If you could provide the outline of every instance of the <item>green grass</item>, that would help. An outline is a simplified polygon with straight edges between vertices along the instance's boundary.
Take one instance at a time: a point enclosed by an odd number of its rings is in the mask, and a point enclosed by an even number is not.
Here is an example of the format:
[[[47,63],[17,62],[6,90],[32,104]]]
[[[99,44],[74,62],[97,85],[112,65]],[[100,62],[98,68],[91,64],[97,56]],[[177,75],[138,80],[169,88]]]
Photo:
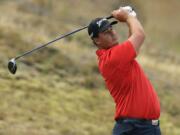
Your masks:
[[[83,31],[72,36],[62,40],[47,48],[21,59],[17,62],[18,66],[17,74],[14,76],[9,73],[7,69],[7,63],[9,59],[48,41],[53,39],[58,36],[78,28],[86,25],[92,18],[109,15],[111,11],[119,6],[119,2],[104,0],[102,6],[102,1],[98,0],[94,2],[89,1],[55,0],[29,0],[25,1],[11,0],[0,1],[0,65],[0,134],[5,135],[97,135],[101,134],[106,135],[110,135],[114,123],[113,119],[114,111],[114,103],[108,92],[105,88],[103,80],[99,73],[97,66],[97,60],[95,54],[96,49],[88,38],[87,31]],[[180,121],[179,90],[180,61],[179,48],[179,22],[180,18],[175,13],[175,9],[179,9],[179,1],[175,0],[171,1],[171,7],[168,0],[152,1],[145,1],[139,0],[133,3],[144,26],[147,34],[145,43],[138,59],[154,86],[160,98],[162,111],[161,116],[161,127],[164,135],[180,135]],[[123,41],[127,35],[127,29],[123,24],[115,27],[120,34],[120,41]]]
[[[54,134],[88,134],[86,135],[95,134],[103,134],[111,131],[112,126],[112,119],[114,107],[111,101],[111,99],[107,91],[98,90],[82,89],[77,87],[71,86],[66,83],[60,81],[58,77],[54,78],[58,82],[49,81],[41,76],[43,78],[33,79],[16,79],[20,77],[18,75],[16,78],[3,79],[3,84],[7,85],[1,85],[1,95],[0,102],[1,106],[0,113],[0,118],[2,122],[0,125],[0,132],[4,132],[7,134],[12,134],[12,129],[17,134],[22,134],[37,132],[34,134],[51,134],[51,131],[54,131]],[[11,83],[7,83],[9,79],[11,80]],[[104,125],[101,123],[107,123]],[[99,126],[97,129],[97,124]]]

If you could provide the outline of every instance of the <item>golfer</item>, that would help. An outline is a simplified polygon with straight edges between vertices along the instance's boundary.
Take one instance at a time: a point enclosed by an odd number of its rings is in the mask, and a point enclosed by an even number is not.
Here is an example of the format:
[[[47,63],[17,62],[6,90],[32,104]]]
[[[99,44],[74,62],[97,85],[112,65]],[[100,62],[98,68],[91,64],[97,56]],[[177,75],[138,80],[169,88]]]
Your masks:
[[[115,123],[113,131],[113,135],[159,135],[161,134],[159,126],[160,109],[160,105],[159,100],[155,91],[152,85],[147,77],[143,71],[141,67],[135,59],[140,52],[141,47],[145,38],[145,34],[142,26],[136,16],[136,12],[127,10],[127,7],[121,7],[121,8],[112,12],[112,16],[120,22],[126,23],[129,29],[129,36],[127,40],[122,43],[118,43],[118,34],[113,30],[112,25],[115,23],[110,22],[106,19],[102,18],[97,18],[90,23],[88,27],[88,33],[94,43],[98,49],[96,52],[99,62],[99,70],[105,81],[107,87],[110,93],[113,98],[116,105],[115,119]]]

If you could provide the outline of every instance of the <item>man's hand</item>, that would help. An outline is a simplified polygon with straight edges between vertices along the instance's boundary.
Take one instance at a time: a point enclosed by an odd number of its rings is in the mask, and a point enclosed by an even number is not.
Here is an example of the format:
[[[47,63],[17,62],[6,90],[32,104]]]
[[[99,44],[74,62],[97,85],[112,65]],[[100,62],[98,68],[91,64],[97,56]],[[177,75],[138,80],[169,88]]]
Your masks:
[[[134,12],[133,9],[129,6],[124,6],[126,7],[121,7],[117,10],[114,10],[112,13],[112,14],[114,17],[115,18],[120,21],[122,22],[126,22],[129,16],[137,17],[136,16],[135,10]]]
[[[121,22],[126,22],[128,18],[129,14],[126,10],[118,9],[119,10],[114,10],[112,13],[113,17]]]

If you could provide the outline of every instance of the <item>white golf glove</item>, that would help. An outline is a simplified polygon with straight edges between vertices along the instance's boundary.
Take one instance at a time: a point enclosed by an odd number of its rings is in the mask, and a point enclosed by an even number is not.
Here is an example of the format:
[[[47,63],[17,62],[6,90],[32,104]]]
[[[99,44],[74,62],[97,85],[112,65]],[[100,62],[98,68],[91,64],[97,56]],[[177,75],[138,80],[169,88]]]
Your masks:
[[[136,13],[131,6],[124,6],[126,7],[121,7],[118,9],[123,10],[124,10],[128,12],[130,16],[132,16],[136,17]]]

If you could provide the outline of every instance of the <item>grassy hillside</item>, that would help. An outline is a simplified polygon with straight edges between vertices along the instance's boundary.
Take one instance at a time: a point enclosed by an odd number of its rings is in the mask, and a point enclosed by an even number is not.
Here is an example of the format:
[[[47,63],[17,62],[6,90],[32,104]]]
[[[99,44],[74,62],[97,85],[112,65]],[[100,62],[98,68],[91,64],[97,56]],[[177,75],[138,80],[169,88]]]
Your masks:
[[[85,1],[75,0],[62,1],[54,0],[1,0],[0,3],[0,96],[0,134],[5,135],[97,135],[101,134],[106,135],[110,135],[113,126],[114,104],[107,90],[105,90],[104,83],[98,71],[95,52],[96,48],[92,44],[88,37],[87,32],[83,31],[60,41],[44,49],[22,59],[17,62],[18,66],[17,74],[14,76],[9,73],[7,69],[7,64],[9,59],[63,34],[88,24],[90,20],[96,17],[109,15],[112,10],[117,8],[121,4],[119,1],[99,0],[89,0]],[[178,27],[180,20],[176,9],[180,9],[180,2],[176,0],[170,2],[166,0],[152,1],[147,1],[139,0],[135,2],[130,0],[122,2],[123,5],[129,3],[134,6],[145,28],[146,34],[146,40],[138,59],[145,70],[156,89],[160,98],[162,108],[161,119],[161,124],[163,135],[180,135],[180,109],[179,102],[180,86],[179,82],[180,68],[180,32],[180,27]],[[120,34],[120,41],[122,41],[128,36],[126,25],[122,24],[114,27]]]

